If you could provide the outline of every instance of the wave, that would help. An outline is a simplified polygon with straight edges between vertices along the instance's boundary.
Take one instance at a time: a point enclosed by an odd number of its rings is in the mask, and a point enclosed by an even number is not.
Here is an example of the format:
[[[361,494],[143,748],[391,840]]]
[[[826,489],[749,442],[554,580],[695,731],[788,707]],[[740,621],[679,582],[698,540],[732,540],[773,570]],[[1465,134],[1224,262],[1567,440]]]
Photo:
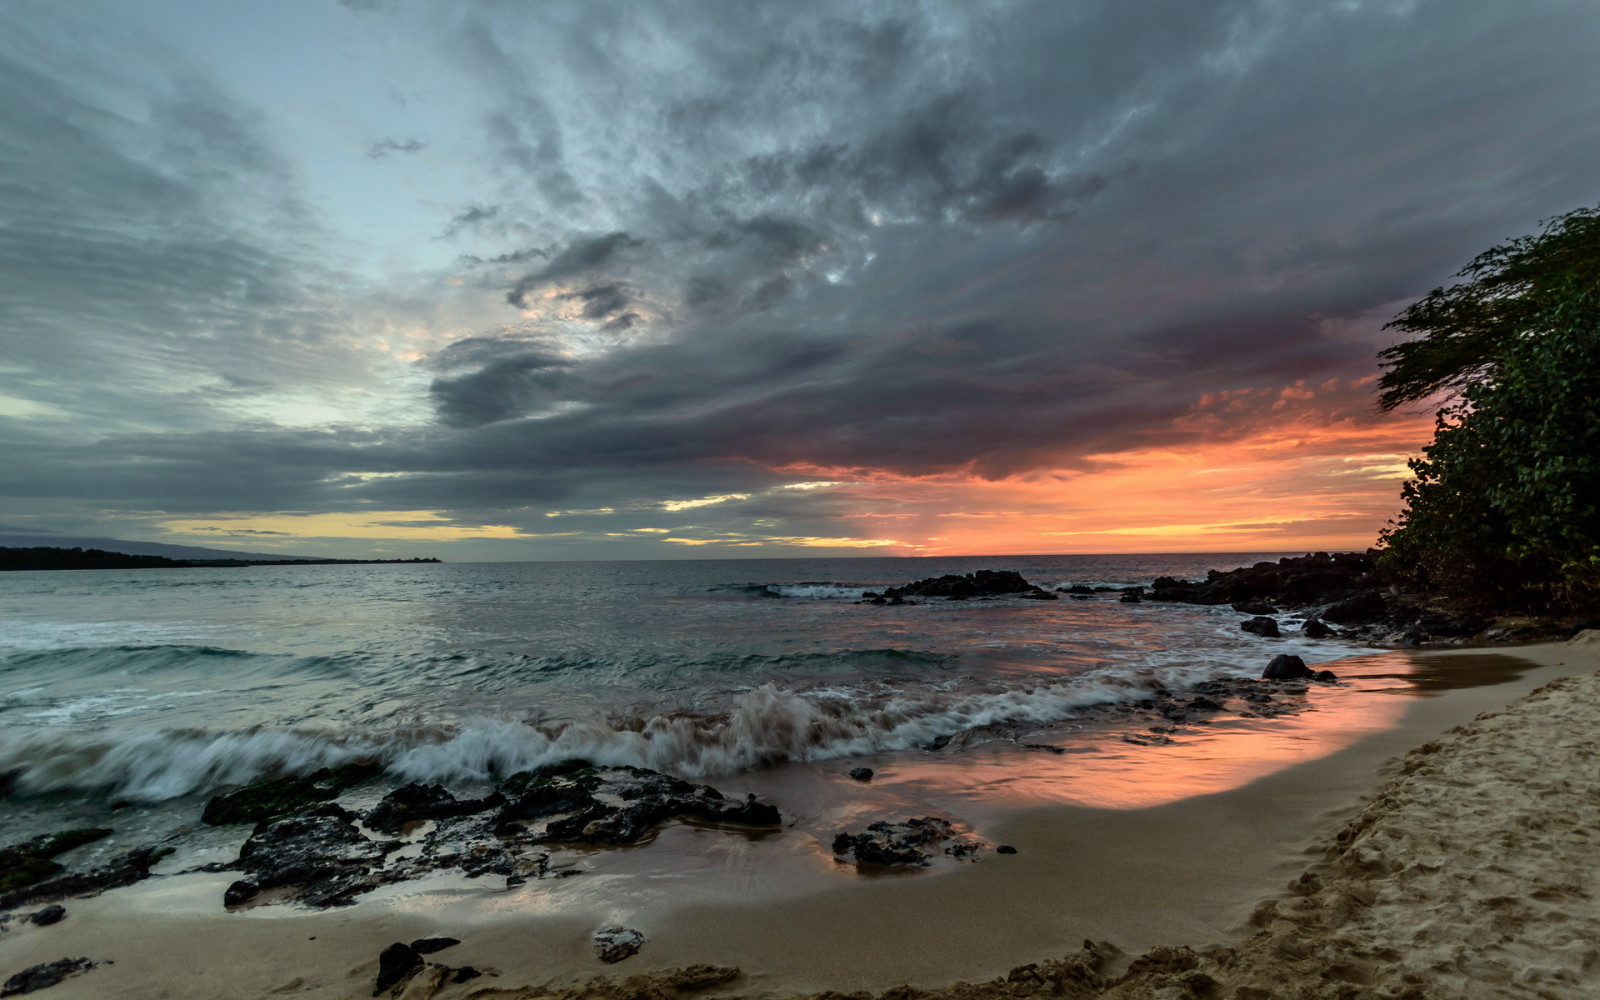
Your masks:
[[[23,793],[86,792],[137,801],[155,801],[203,793],[265,777],[303,773],[357,759],[379,760],[398,781],[483,782],[561,759],[580,756],[605,764],[642,766],[690,777],[723,776],[786,761],[811,761],[912,748],[963,730],[1003,723],[1046,724],[1067,720],[1094,706],[1144,698],[1158,688],[1180,690],[1230,671],[1191,665],[1106,668],[1055,682],[961,689],[943,685],[846,687],[798,691],[767,683],[739,692],[717,710],[534,723],[504,718],[474,718],[458,726],[383,732],[364,730],[338,732],[274,729],[214,733],[191,730],[84,734],[60,730],[37,730],[0,736],[0,773],[10,773],[14,790]]]
[[[790,583],[757,583],[716,585],[707,589],[711,593],[733,593],[759,599],[784,598],[811,600],[859,600],[865,590],[873,589],[872,585],[856,583],[829,581],[803,581]]]

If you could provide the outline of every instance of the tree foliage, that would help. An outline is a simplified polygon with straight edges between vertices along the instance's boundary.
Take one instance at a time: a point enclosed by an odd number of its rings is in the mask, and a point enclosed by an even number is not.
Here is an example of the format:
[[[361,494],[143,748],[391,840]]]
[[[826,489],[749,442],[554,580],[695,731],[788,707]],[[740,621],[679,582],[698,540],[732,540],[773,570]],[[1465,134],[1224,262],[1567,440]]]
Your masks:
[[[1548,221],[1541,233],[1514,239],[1483,252],[1456,275],[1469,280],[1446,288],[1437,288],[1402,312],[1384,328],[1422,336],[1385,349],[1379,355],[1386,370],[1379,382],[1381,408],[1385,410],[1424,401],[1443,392],[1458,395],[1472,384],[1494,378],[1510,346],[1535,327],[1541,315],[1571,288],[1600,287],[1600,207],[1578,209]]]
[[[1461,387],[1458,397],[1439,411],[1435,439],[1411,465],[1416,478],[1403,487],[1404,512],[1384,536],[1381,566],[1393,577],[1433,588],[1457,602],[1495,609],[1600,610],[1600,240],[1600,214],[1583,209],[1558,219],[1542,235],[1520,239],[1481,256],[1463,274],[1478,273],[1484,288],[1436,291],[1401,315],[1408,330],[1427,332],[1427,338],[1383,353],[1413,363],[1406,382],[1396,376],[1387,388],[1406,397],[1447,387]],[[1399,351],[1438,338],[1439,350]],[[1430,369],[1424,361],[1449,359]]]

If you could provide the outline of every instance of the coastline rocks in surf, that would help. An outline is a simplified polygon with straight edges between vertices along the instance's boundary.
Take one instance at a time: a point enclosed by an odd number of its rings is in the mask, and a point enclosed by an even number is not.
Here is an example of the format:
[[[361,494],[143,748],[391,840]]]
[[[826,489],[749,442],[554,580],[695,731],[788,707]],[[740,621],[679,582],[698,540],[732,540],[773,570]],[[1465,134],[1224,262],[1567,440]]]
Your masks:
[[[40,835],[22,843],[0,848],[0,891],[8,891],[41,881],[63,870],[63,866],[51,859],[74,848],[103,838],[111,834],[111,830],[103,828],[78,828],[51,834]]]
[[[1371,553],[1315,553],[1299,557],[1289,557],[1273,562],[1267,561],[1229,571],[1210,570],[1205,581],[1194,583],[1169,577],[1158,577],[1153,583],[1151,597],[1156,600],[1201,604],[1268,603],[1301,606],[1342,601],[1380,586]]]
[[[868,782],[872,780],[875,772],[871,768],[865,767],[857,767],[852,769],[848,772],[848,776],[854,780],[861,782]]]
[[[943,848],[943,853],[960,860],[971,860],[984,844],[970,837],[959,834],[948,820],[930,816],[909,819],[902,823],[874,822],[861,833],[839,832],[830,847],[837,857],[849,856],[858,867],[927,866],[939,845],[951,840],[955,842]]]
[[[255,782],[230,792],[213,797],[208,803],[202,815],[202,821],[210,825],[225,825],[241,823],[256,823],[300,812],[318,803],[331,800],[347,789],[382,772],[382,766],[376,763],[353,763],[319,770],[304,776],[269,779]]]
[[[596,767],[585,761],[573,761],[515,775],[502,786],[507,800],[496,816],[496,833],[526,833],[531,842],[580,842],[616,845],[636,843],[667,820],[685,816],[713,822],[762,827],[779,825],[782,817],[777,809],[750,796],[743,800],[729,799],[712,787],[695,784],[647,769],[626,766]]]
[[[1437,642],[1460,644],[1473,636],[1479,641],[1530,641],[1556,637],[1556,621],[1526,633],[1500,633],[1479,617],[1430,606],[1422,595],[1382,591],[1372,552],[1362,553],[1315,553],[1226,571],[1210,570],[1205,580],[1196,582],[1160,576],[1152,584],[1151,600],[1209,605],[1228,604],[1241,613],[1266,615],[1287,608],[1303,609],[1308,620],[1301,630],[1308,639],[1335,638],[1356,640],[1370,645],[1411,646]],[[1342,627],[1341,632],[1329,629],[1328,622]]]
[[[1290,654],[1280,654],[1272,659],[1261,675],[1263,679],[1278,680],[1310,679],[1315,676],[1301,657]]]
[[[1333,604],[1324,610],[1319,617],[1328,622],[1344,625],[1367,624],[1381,620],[1385,617],[1388,607],[1381,594],[1376,591],[1369,591]]]
[[[66,917],[67,913],[64,907],[59,904],[52,904],[32,913],[27,917],[28,921],[37,926],[48,926],[58,923]]]
[[[0,894],[0,910],[8,910],[35,903],[57,901],[74,896],[94,895],[109,889],[130,885],[149,877],[153,866],[172,852],[172,848],[147,845],[129,851],[115,857],[106,865],[80,872],[70,872],[34,882]]]
[[[1231,606],[1235,612],[1257,616],[1278,614],[1279,609],[1273,605],[1261,602],[1235,602]]]
[[[1016,596],[1040,600],[1058,600],[1057,596],[1025,580],[1019,573],[1012,571],[979,570],[965,575],[948,574],[935,578],[928,578],[898,587],[891,587],[878,594],[863,594],[873,598],[872,603],[902,601],[910,597],[939,597],[954,601],[985,597]]]
[[[599,929],[594,935],[593,943],[597,956],[602,963],[614,964],[638,953],[644,942],[644,936],[641,931],[617,925]]]
[[[399,834],[405,826],[411,823],[470,815],[502,806],[507,800],[499,790],[482,799],[460,801],[440,784],[424,785],[416,782],[399,787],[388,794],[366,816],[364,822],[371,829],[382,833]]]
[[[72,975],[95,968],[97,964],[85,957],[73,958],[64,958],[51,962],[38,964],[9,977],[0,988],[0,997],[23,995],[56,985]]]
[[[223,896],[227,907],[248,903],[267,890],[286,889],[289,896],[316,907],[349,905],[355,896],[377,887],[384,879],[373,874],[388,853],[402,845],[399,841],[373,841],[362,834],[353,821],[355,815],[331,802],[309,814],[262,823],[240,849],[238,866],[246,876],[230,885]]]
[[[1333,637],[1339,635],[1334,630],[1318,619],[1311,618],[1306,620],[1302,626],[1302,632],[1308,639],[1319,639]]]
[[[1244,631],[1263,637],[1278,638],[1281,634],[1275,619],[1263,615],[1255,617],[1241,623],[1240,628]]]

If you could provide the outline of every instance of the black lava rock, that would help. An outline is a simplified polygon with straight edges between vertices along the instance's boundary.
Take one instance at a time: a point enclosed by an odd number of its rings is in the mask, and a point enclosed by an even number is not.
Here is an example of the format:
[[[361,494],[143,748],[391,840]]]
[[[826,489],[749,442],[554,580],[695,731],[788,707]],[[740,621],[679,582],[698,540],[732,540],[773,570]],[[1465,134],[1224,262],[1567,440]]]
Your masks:
[[[58,904],[51,904],[31,914],[28,919],[37,926],[48,926],[59,922],[66,917],[66,911],[64,907]]]
[[[1253,615],[1272,615],[1277,614],[1279,609],[1273,605],[1260,602],[1236,602],[1231,605],[1232,610],[1239,613]]]
[[[384,797],[365,819],[366,826],[382,833],[398,834],[408,823],[474,814],[505,805],[505,795],[497,791],[484,799],[458,800],[441,785],[413,783],[396,789]]]
[[[1286,654],[1280,654],[1272,659],[1263,672],[1262,678],[1275,680],[1296,679],[1308,679],[1314,676],[1313,672],[1307,667],[1303,659],[1298,656]]]
[[[61,871],[63,867],[50,859],[71,849],[107,836],[113,831],[102,828],[80,828],[37,836],[25,842],[0,849],[0,891],[12,890],[41,881]]]
[[[353,763],[319,770],[309,775],[259,781],[211,799],[202,815],[202,821],[213,826],[240,823],[257,823],[277,817],[305,811],[319,803],[331,800],[346,789],[381,773],[381,765],[374,763]]]
[[[268,889],[290,887],[298,898],[312,906],[323,907],[351,904],[355,896],[377,887],[383,881],[371,874],[388,852],[401,845],[397,841],[371,841],[352,823],[353,815],[331,803],[312,815],[291,817],[263,824],[241,847],[238,865],[247,875],[227,888],[223,903],[232,906],[246,903]]]
[[[927,578],[900,587],[883,590],[881,597],[888,599],[915,597],[942,597],[948,600],[964,600],[980,597],[1005,596],[1024,596],[1042,600],[1056,600],[1055,596],[1028,582],[1018,573],[1011,571],[980,570],[974,573],[963,575],[948,574],[937,578]]]
[[[950,821],[937,817],[920,817],[893,824],[883,821],[871,823],[862,834],[838,833],[831,845],[835,855],[851,855],[858,866],[925,866],[938,845],[958,837]],[[962,841],[975,849],[977,845],[969,841]]]
[[[1371,590],[1336,603],[1326,609],[1320,617],[1326,621],[1341,625],[1370,623],[1382,620],[1388,609],[1382,596],[1377,590]]]
[[[375,997],[405,981],[422,969],[425,963],[420,954],[413,948],[403,943],[396,942],[380,952],[378,970],[372,995]]]
[[[863,767],[858,767],[851,769],[848,773],[849,777],[857,781],[864,782],[869,782],[874,776],[874,772],[871,768]]]
[[[0,989],[0,998],[25,994],[56,985],[71,975],[94,968],[96,964],[84,957],[76,958],[63,958],[52,962],[35,965],[8,978]]]
[[[408,947],[419,954],[430,954],[459,944],[461,940],[449,937],[436,937],[413,940]]]
[[[580,761],[512,776],[504,785],[507,798],[495,820],[503,830],[512,824],[543,820],[544,830],[528,835],[534,841],[634,844],[670,818],[687,816],[709,821],[748,826],[776,826],[782,822],[778,809],[751,796],[741,800],[727,798],[711,786],[697,785],[647,769],[630,767],[596,768]]]
[[[1302,625],[1302,632],[1307,638],[1316,639],[1326,638],[1335,634],[1334,630],[1319,620],[1315,619],[1309,619]]]
[[[1009,845],[999,845],[996,849],[996,853],[999,854],[1014,855],[1018,853],[1017,849],[1013,846]]]
[[[1244,631],[1264,637],[1280,637],[1280,632],[1276,620],[1265,616],[1258,616],[1241,623],[1240,628]]]
[[[0,910],[7,910],[38,902],[51,902],[69,897],[94,894],[113,888],[129,885],[149,877],[152,866],[171,853],[171,848],[144,846],[115,857],[104,866],[87,871],[62,874],[0,894]]]
[[[604,928],[595,933],[593,942],[598,957],[603,963],[614,964],[638,953],[644,941],[644,935],[636,930],[618,925]]]

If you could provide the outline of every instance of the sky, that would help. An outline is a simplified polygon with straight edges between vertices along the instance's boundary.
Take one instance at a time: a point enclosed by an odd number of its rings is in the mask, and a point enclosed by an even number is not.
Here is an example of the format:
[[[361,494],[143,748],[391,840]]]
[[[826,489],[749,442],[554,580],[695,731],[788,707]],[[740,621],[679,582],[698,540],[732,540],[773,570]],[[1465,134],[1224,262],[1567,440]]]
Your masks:
[[[1591,0],[944,0],[780,3],[743,0],[274,0],[6,0],[0,22],[0,533],[110,537],[307,554],[493,560],[1365,549],[1397,509],[1407,462],[1432,436],[1432,407],[1380,414],[1373,389],[1386,321],[1489,246],[1600,197],[1600,23]]]

